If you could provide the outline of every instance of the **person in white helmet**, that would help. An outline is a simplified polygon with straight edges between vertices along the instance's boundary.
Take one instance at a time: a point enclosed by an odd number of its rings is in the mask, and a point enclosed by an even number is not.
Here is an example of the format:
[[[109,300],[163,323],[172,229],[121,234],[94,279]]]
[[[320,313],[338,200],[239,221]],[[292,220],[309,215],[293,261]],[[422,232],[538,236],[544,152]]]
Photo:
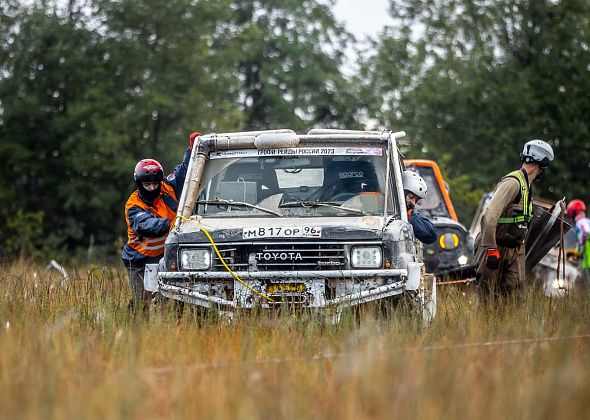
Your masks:
[[[492,299],[499,300],[522,288],[525,278],[525,243],[529,222],[533,213],[532,182],[539,178],[554,159],[553,149],[549,144],[541,140],[531,140],[526,143],[520,156],[522,164],[521,168],[509,173],[500,180],[490,202],[481,219],[481,231],[475,241],[475,254],[477,261],[476,281],[477,287],[483,300]]]
[[[427,196],[427,185],[423,178],[415,172],[407,170],[402,173],[402,182],[404,190],[408,219],[413,228],[416,238],[422,242],[428,244],[433,243],[437,238],[437,232],[433,223],[414,209],[416,204]]]

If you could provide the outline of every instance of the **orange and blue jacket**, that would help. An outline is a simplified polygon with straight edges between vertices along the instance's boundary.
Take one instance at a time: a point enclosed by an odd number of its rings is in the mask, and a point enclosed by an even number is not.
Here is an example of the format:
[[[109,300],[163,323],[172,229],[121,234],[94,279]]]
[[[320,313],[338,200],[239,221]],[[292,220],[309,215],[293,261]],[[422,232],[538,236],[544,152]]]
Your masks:
[[[160,195],[152,201],[146,200],[136,189],[129,197],[125,206],[125,216],[127,224],[127,233],[128,239],[122,251],[122,259],[127,266],[134,267],[141,267],[148,263],[156,263],[164,254],[164,244],[169,232],[170,225],[175,219],[178,206],[178,201],[186,176],[190,154],[190,149],[185,153],[182,163],[177,166],[173,172],[162,181]]]

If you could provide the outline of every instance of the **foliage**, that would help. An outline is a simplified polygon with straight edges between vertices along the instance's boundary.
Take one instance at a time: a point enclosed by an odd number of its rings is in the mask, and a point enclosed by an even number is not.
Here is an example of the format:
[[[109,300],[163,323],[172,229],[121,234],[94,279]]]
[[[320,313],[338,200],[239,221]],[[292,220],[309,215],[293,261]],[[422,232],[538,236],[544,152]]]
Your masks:
[[[547,299],[533,287],[501,307],[478,305],[474,289],[440,286],[437,317],[431,327],[422,329],[401,313],[392,312],[387,319],[366,307],[357,323],[348,316],[338,325],[326,325],[316,316],[303,312],[275,314],[247,313],[229,320],[201,316],[186,305],[179,317],[173,305],[152,307],[148,317],[130,317],[127,307],[129,294],[125,271],[65,266],[68,277],[25,262],[17,266],[3,266],[0,281],[0,373],[0,410],[5,418],[207,418],[279,418],[327,418],[350,419],[407,417],[412,418],[512,418],[516,412],[528,418],[581,418],[590,408],[587,389],[590,385],[590,297],[587,290],[580,290],[566,299]]]
[[[450,176],[447,169],[452,157],[448,154],[443,154],[438,160],[439,165],[444,178],[448,185],[449,189],[449,193],[453,202],[459,221],[469,229],[472,220],[475,212],[486,190],[473,187],[469,174],[461,174],[457,176]]]
[[[590,31],[588,16],[590,5],[587,1],[566,1],[501,0],[490,2],[477,2],[469,0],[410,1],[392,0],[390,10],[399,25],[383,33],[377,44],[377,52],[368,59],[363,71],[368,76],[365,95],[383,98],[383,102],[370,111],[381,125],[405,127],[411,140],[410,152],[431,158],[450,157],[446,166],[451,181],[456,177],[468,175],[466,186],[470,192],[492,188],[500,177],[519,165],[518,156],[524,142],[533,138],[543,138],[554,146],[556,158],[541,186],[542,194],[555,198],[580,196],[587,199],[590,195],[586,189],[590,162],[589,120],[590,104],[583,93],[589,87]],[[459,205],[459,212],[466,214],[469,210]]]
[[[234,105],[238,94],[231,64],[217,58],[214,38],[219,20],[227,19],[227,3],[216,1],[195,2],[190,0],[173,0],[164,2],[153,0],[125,0],[117,2],[98,0],[98,15],[102,17],[103,42],[117,79],[113,86],[112,95],[115,102],[113,110],[119,113],[127,137],[128,147],[136,157],[164,155],[169,160],[171,148],[176,160],[182,151],[186,150],[188,133],[195,130],[207,132],[222,129],[240,128],[241,118]],[[173,136],[182,143],[181,147],[171,144],[167,137]]]
[[[6,28],[7,40],[3,47],[3,77],[0,89],[2,100],[2,123],[0,127],[0,154],[8,158],[0,170],[3,181],[2,198],[7,207],[5,215],[7,221],[19,212],[44,214],[41,238],[55,251],[73,248],[83,243],[95,223],[109,226],[112,222],[120,192],[112,182],[113,175],[117,175],[127,162],[125,153],[100,141],[97,116],[108,114],[108,104],[96,99],[98,81],[109,79],[108,67],[102,65],[103,50],[94,32],[79,28],[85,18],[74,13],[61,17],[56,10],[46,10],[35,6],[30,9],[15,9],[14,21]]]
[[[4,251],[8,254],[17,253],[22,260],[26,256],[37,256],[39,248],[43,245],[41,238],[42,224],[44,216],[44,212],[31,212],[25,213],[20,209],[15,214],[8,218],[5,229],[5,236],[11,238],[15,238],[14,240],[6,241]]]
[[[288,127],[304,132],[312,127],[387,128],[408,132],[405,156],[435,158],[445,169],[459,216],[466,224],[481,191],[491,189],[501,176],[520,164],[517,157],[524,141],[533,138],[547,139],[555,148],[556,160],[537,189],[552,198],[590,198],[586,189],[590,158],[590,101],[584,93],[590,90],[590,3],[585,0],[560,1],[500,0],[485,2],[469,0],[392,0],[390,10],[396,25],[386,29],[367,52],[359,52],[359,69],[349,76],[344,72],[346,48],[357,45],[331,13],[332,0],[169,0],[106,0],[32,1],[4,0],[0,6],[0,103],[0,153],[2,157],[0,195],[0,245],[5,256],[48,251],[68,256],[90,247],[115,256],[126,229],[121,209],[133,186],[130,173],[137,159],[155,157],[170,171],[187,147],[187,134],[194,130],[207,132]],[[15,227],[34,215],[42,215],[28,244],[22,247],[23,237]]]
[[[339,96],[346,92],[346,82],[340,71],[344,58],[343,50],[351,39],[342,26],[336,22],[329,9],[333,1],[326,4],[316,1],[284,0],[279,2],[275,0],[240,0],[234,2],[236,34],[231,41],[237,57],[237,70],[242,88],[242,104],[246,117],[247,129],[264,129],[280,127],[289,127],[299,131],[318,125],[337,127],[344,122],[352,122],[349,110],[340,106]]]
[[[335,97],[346,97],[345,81],[338,69],[342,59],[341,49],[348,38],[341,26],[335,22],[327,6],[314,1],[301,2],[190,0],[71,0],[66,3],[38,1],[28,4],[9,0],[0,10],[0,32],[6,35],[0,43],[0,153],[7,161],[0,169],[3,182],[0,193],[5,208],[0,214],[0,241],[19,243],[19,232],[7,227],[14,214],[43,214],[39,235],[34,244],[64,254],[94,245],[111,255],[119,252],[111,246],[126,232],[122,209],[132,187],[131,174],[136,160],[155,156],[169,172],[186,149],[188,133],[195,130],[206,132],[239,130],[256,127],[284,126],[303,130],[319,124],[337,126],[348,108],[336,105]],[[18,246],[6,245],[2,251],[9,255],[17,251]]]

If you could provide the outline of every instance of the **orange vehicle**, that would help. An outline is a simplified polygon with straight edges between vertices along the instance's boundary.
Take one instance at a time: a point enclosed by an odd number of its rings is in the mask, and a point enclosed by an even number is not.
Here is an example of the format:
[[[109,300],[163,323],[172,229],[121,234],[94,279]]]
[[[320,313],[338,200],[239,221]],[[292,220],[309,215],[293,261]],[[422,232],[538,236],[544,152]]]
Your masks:
[[[475,266],[473,240],[464,226],[459,223],[451,198],[448,191],[448,187],[436,162],[432,160],[416,159],[403,160],[407,170],[416,171],[426,182],[428,189],[427,197],[419,202],[416,208],[421,213],[430,219],[436,227],[439,238],[432,244],[424,246],[424,260],[427,272],[433,273],[440,279],[465,279],[472,278],[475,273]]]
[[[434,160],[416,159],[408,159],[403,161],[407,169],[417,171],[427,184],[429,193],[427,198],[420,203],[423,208],[427,203],[434,204],[440,205],[447,208],[445,210],[441,209],[444,213],[448,213],[448,217],[458,222],[458,219],[453,204],[448,191],[448,186],[444,180],[438,164]]]

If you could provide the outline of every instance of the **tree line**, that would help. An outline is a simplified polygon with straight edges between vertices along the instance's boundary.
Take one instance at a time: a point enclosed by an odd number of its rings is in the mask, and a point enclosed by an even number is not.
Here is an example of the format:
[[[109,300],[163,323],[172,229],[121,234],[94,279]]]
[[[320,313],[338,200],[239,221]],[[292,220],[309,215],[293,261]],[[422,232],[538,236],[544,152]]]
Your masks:
[[[590,1],[500,0],[486,2],[461,0],[391,0],[390,11],[396,25],[387,28],[367,46],[354,38],[332,14],[333,0],[104,0],[34,1],[0,0],[0,172],[0,245],[4,258],[29,255],[85,256],[90,249],[94,257],[116,257],[125,238],[124,202],[133,188],[132,171],[137,159],[155,157],[170,171],[186,148],[190,131],[215,132],[287,127],[302,133],[313,127],[405,130],[409,135],[404,147],[405,156],[435,158],[443,166],[461,220],[467,224],[483,191],[491,189],[500,176],[517,166],[520,149],[526,140],[539,137],[553,144],[557,159],[538,187],[547,198],[575,197],[590,198],[586,188],[590,157],[589,124],[590,50]]]

